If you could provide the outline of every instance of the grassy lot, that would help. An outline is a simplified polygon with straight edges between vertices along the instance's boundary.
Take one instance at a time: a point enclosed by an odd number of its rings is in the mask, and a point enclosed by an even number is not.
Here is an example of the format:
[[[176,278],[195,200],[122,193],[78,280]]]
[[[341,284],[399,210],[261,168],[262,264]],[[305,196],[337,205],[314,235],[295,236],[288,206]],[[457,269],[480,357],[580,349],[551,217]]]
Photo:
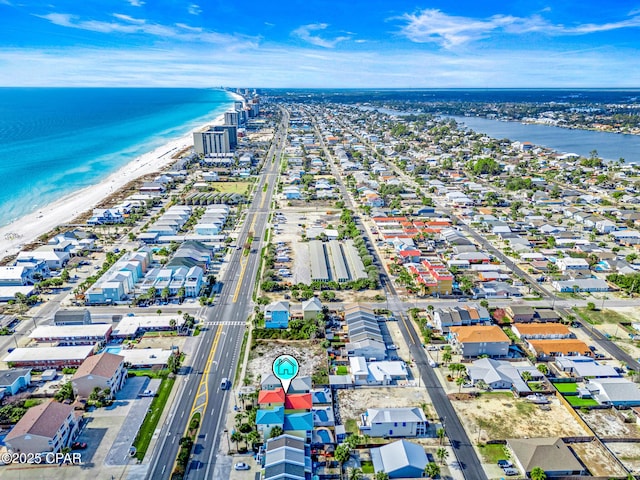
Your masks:
[[[146,376],[153,379],[163,378],[167,378],[169,371],[166,369],[159,370],[141,369],[134,370],[129,370],[128,373],[131,376]]]
[[[208,184],[215,189],[215,191],[222,193],[232,193],[245,194],[251,184],[250,182],[209,182]]]
[[[606,323],[609,324],[620,324],[624,322],[626,323],[631,322],[629,318],[617,312],[608,309],[591,311],[584,307],[574,309],[582,319],[591,324],[598,325]]]
[[[356,419],[347,419],[345,423],[345,428],[346,432],[354,434],[359,434],[359,430],[358,428]]]
[[[554,383],[555,388],[561,393],[573,393],[577,392],[577,384],[575,383]]]
[[[505,450],[504,445],[500,444],[480,444],[479,448],[482,458],[485,463],[496,464],[500,460],[506,460],[509,458]]]
[[[371,474],[375,473],[373,465],[374,464],[370,461],[362,461],[361,464],[361,468],[363,473],[366,474]]]
[[[165,378],[161,383],[156,396],[152,401],[148,412],[133,443],[137,450],[136,458],[141,461],[143,460],[154,432],[157,426],[172,388],[175,382],[175,378]]]
[[[592,406],[598,405],[598,402],[596,400],[592,399],[585,398],[581,398],[577,396],[567,396],[565,398],[569,404],[575,407]]]
[[[337,367],[337,375],[346,375],[348,374],[348,370],[346,366],[342,366],[342,365]]]

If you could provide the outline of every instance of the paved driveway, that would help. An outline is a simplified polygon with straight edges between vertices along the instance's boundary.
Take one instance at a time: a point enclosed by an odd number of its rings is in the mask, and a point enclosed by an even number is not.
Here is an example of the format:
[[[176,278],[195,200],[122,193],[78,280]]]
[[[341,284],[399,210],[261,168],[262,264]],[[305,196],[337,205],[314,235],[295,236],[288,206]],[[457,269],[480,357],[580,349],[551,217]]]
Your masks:
[[[153,388],[157,389],[157,385],[153,385],[147,377],[132,377],[127,382],[126,386],[117,397],[118,402],[127,402],[129,409],[127,416],[120,429],[117,436],[106,457],[104,463],[108,466],[114,466],[125,465],[130,462],[129,450],[148,411],[153,398],[149,397],[137,398],[138,393],[143,390]]]

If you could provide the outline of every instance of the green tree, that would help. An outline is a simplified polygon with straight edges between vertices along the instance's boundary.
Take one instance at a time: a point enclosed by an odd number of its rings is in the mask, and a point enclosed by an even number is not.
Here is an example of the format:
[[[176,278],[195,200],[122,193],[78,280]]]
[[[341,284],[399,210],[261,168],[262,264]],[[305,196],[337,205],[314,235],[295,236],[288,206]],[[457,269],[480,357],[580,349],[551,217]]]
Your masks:
[[[234,431],[230,438],[236,445],[236,451],[238,451],[239,450],[238,443],[243,440],[244,437],[243,436],[238,430]]]
[[[388,473],[381,471],[379,472],[377,472],[374,476],[374,480],[389,480],[389,476]]]
[[[528,371],[523,371],[521,375],[521,378],[524,380],[522,381],[529,382],[532,378],[532,374]]]
[[[441,447],[437,449],[436,453],[436,457],[440,460],[441,464],[444,464],[444,461],[448,458],[449,454],[448,450],[443,447]]]
[[[62,386],[54,396],[55,400],[59,402],[63,402],[65,400],[73,400],[75,396],[74,395],[72,386],[71,382],[64,383]]]
[[[363,471],[359,468],[350,468],[348,472],[348,480],[361,480],[363,477]]]
[[[544,375],[547,375],[549,372],[547,365],[543,364],[540,364],[535,368]]]
[[[443,363],[447,364],[447,363],[451,362],[452,358],[452,354],[448,351],[445,351],[442,356],[442,359]]]
[[[594,311],[596,310],[596,306],[594,302],[588,302],[586,306],[587,310],[590,311]]]
[[[270,434],[270,438],[275,438],[283,434],[284,432],[282,428],[278,426],[276,426],[272,428]]]
[[[456,378],[456,382],[455,380],[456,386],[457,384],[459,388],[459,392],[461,391],[462,385],[466,383],[466,379],[465,378],[460,376],[461,377]]]
[[[424,472],[426,476],[433,479],[434,478],[438,477],[440,474],[440,467],[434,462],[429,462],[425,467],[425,468]]]
[[[531,480],[546,480],[547,476],[544,470],[540,467],[535,467],[530,471],[530,476]]]
[[[340,474],[342,478],[342,476],[344,463],[348,461],[351,455],[351,451],[350,446],[344,443],[337,446],[334,452],[334,456],[335,460],[339,462],[340,468]]]
[[[444,428],[438,428],[436,431],[436,436],[437,436],[439,440],[439,444],[442,445],[445,437],[446,433]]]

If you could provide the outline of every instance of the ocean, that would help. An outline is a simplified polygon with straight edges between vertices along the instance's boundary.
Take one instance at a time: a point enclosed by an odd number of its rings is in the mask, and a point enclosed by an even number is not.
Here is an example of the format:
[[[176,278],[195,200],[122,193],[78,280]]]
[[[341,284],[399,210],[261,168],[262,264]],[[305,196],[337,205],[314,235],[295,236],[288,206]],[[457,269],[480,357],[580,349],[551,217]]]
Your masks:
[[[232,107],[234,99],[229,92],[212,89],[160,88],[0,88],[0,208],[0,226],[5,225],[74,191],[95,184],[135,158],[187,133],[197,127],[215,118]]]

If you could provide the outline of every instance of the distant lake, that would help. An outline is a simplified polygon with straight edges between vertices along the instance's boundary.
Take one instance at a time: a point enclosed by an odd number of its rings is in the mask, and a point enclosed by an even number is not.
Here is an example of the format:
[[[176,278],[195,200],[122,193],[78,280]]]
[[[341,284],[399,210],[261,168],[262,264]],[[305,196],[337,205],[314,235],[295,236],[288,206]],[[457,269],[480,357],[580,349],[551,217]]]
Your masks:
[[[594,148],[602,159],[609,160],[625,159],[626,163],[640,163],[640,136],[634,135],[572,129],[552,126],[533,124],[526,124],[488,119],[476,117],[446,116],[453,119],[478,133],[485,134],[493,138],[500,139],[507,138],[512,141],[529,142],[535,145],[547,147],[562,153],[574,153],[587,157]]]

